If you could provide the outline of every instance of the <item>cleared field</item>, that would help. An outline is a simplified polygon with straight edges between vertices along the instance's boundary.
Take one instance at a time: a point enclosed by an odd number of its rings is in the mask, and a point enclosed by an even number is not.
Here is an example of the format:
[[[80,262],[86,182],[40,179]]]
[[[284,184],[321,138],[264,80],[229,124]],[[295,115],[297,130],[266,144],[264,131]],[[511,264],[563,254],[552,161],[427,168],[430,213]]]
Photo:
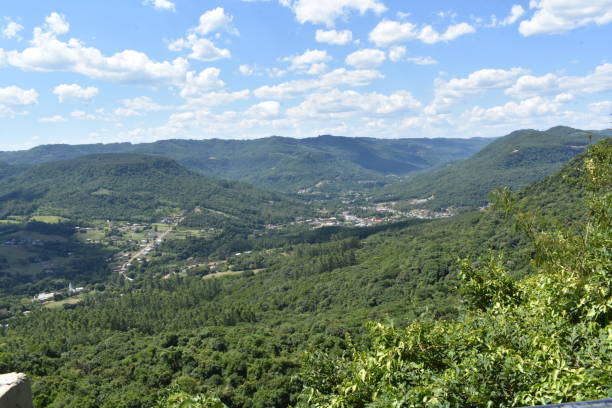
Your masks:
[[[68,221],[68,219],[59,216],[41,215],[36,215],[38,216],[33,216],[32,215],[31,220],[41,222],[52,224]]]
[[[51,309],[55,309],[62,308],[64,304],[75,304],[79,303],[82,299],[82,295],[72,297],[68,298],[58,301],[54,301],[46,302],[44,305],[45,308]]]

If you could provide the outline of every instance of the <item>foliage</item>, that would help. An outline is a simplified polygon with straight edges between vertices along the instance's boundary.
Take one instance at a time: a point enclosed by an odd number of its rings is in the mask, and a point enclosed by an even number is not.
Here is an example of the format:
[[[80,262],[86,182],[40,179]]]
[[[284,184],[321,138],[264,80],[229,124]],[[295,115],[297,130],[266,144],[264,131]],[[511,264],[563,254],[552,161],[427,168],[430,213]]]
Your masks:
[[[229,224],[247,225],[253,227],[267,223],[290,220],[296,215],[309,214],[298,202],[276,194],[258,190],[245,184],[214,179],[185,169],[172,160],[159,157],[129,154],[100,154],[43,164],[0,180],[0,218],[17,215],[58,215],[73,219],[89,220],[94,219],[144,220],[151,221],[176,212],[190,211],[191,224],[215,226]]]
[[[479,320],[467,344],[456,329],[462,320],[453,320],[463,308],[454,289],[459,285],[457,257],[485,258],[465,273],[477,281],[471,290],[476,300],[481,287],[486,289],[484,299],[477,302],[488,311],[496,307],[517,310],[531,301],[530,291],[509,278],[529,276],[534,246],[524,234],[519,234],[503,208],[492,208],[486,212],[470,211],[451,218],[361,229],[325,228],[316,230],[256,231],[244,225],[225,226],[222,234],[206,238],[172,240],[161,246],[151,261],[134,273],[135,281],[127,281],[115,273],[103,290],[88,295],[70,310],[35,310],[28,316],[18,314],[0,324],[0,369],[6,371],[21,370],[32,377],[36,406],[70,408],[151,407],[173,394],[181,404],[193,396],[206,400],[215,395],[226,406],[263,408],[296,406],[305,380],[326,395],[350,374],[348,361],[337,358],[374,341],[363,331],[363,321],[393,319],[398,337],[387,336],[385,342],[404,341],[402,328],[418,318],[425,325],[414,334],[425,340],[423,347],[439,345],[440,337],[448,336],[441,348],[433,347],[431,357],[421,356],[432,368],[432,377],[439,368],[434,359],[456,347],[457,356],[466,356],[471,345],[492,344],[488,339],[503,338],[491,320]],[[547,225],[554,225],[558,217],[563,228],[580,224],[588,211],[576,204],[584,190],[572,181],[579,166],[574,161],[567,169],[516,195],[515,211],[532,212],[537,208],[552,216]],[[187,265],[206,265],[209,260],[226,259],[227,267],[247,272],[222,278],[180,272]],[[503,282],[487,282],[490,250],[512,253],[512,257],[493,261]],[[306,362],[300,357],[308,348],[323,356],[309,375],[296,375]],[[482,367],[475,363],[474,373],[487,373],[496,385],[498,365],[487,366],[484,358]],[[528,348],[530,340],[510,332],[517,323],[502,334],[511,342],[521,342]],[[543,330],[548,336],[554,328],[554,319]],[[520,294],[507,302],[514,286]],[[476,306],[466,313],[478,316],[480,312]],[[577,345],[586,337],[578,332]],[[530,222],[539,229],[543,223]],[[253,253],[236,255],[246,249]],[[169,279],[159,279],[175,271]]]
[[[462,264],[466,310],[458,320],[420,319],[401,329],[393,325],[372,324],[370,328],[371,346],[362,349],[354,347],[348,357],[334,359],[324,359],[307,368],[304,375],[308,387],[301,402],[303,407],[508,407],[595,399],[608,396],[612,379],[612,289],[610,248],[612,243],[611,213],[612,201],[612,143],[605,141],[593,147],[585,161],[586,185],[590,192],[585,204],[589,211],[588,221],[581,231],[564,230],[544,231],[534,228],[534,222],[524,222],[528,217],[519,215],[519,226],[535,240],[537,273],[516,282],[510,279],[500,258],[493,256],[477,265],[463,259]],[[329,377],[320,376],[322,364],[324,373],[331,373]]]
[[[557,126],[546,131],[524,130],[516,131],[491,143],[476,154],[464,160],[452,163],[440,169],[416,175],[400,183],[391,185],[381,192],[379,199],[385,201],[413,198],[435,197],[419,207],[436,208],[471,206],[482,206],[487,204],[487,194],[496,187],[506,187],[515,190],[539,180],[561,168],[567,161],[585,150],[589,141],[585,132],[567,127]],[[593,134],[593,140],[600,140],[604,135]]]
[[[162,156],[173,159],[185,167],[214,177],[227,178],[244,181],[271,190],[296,193],[300,188],[311,187],[322,181],[328,182],[321,189],[335,191],[387,183],[386,175],[407,173],[417,170],[422,170],[469,156],[491,141],[483,138],[463,139],[408,139],[388,140],[326,136],[320,136],[315,138],[297,139],[278,137],[272,137],[253,140],[170,140],[134,145],[126,143],[101,145],[102,144],[72,146],[66,145],[47,145],[20,152],[0,152],[0,162],[15,164],[37,164],[42,162],[64,160],[92,154],[109,153],[130,153]]]

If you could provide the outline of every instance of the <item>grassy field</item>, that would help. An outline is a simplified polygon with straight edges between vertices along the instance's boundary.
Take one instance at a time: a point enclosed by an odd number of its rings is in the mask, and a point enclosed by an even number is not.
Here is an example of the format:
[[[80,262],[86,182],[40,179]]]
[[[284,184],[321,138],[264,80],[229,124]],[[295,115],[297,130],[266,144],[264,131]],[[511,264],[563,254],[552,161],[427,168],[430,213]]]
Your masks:
[[[68,298],[58,301],[54,301],[46,302],[44,305],[45,308],[52,309],[56,309],[61,308],[66,304],[75,304],[79,303],[82,299],[83,295],[82,294],[80,295]]]
[[[31,220],[41,222],[52,224],[68,221],[68,219],[59,216],[41,215],[36,215],[38,216],[33,216],[32,215]]]

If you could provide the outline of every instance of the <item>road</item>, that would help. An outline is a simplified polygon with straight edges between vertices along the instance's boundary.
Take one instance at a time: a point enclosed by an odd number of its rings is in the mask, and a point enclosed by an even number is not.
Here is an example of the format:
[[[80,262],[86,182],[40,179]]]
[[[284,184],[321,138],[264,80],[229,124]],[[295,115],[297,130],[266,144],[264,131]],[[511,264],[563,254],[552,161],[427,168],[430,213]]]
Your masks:
[[[121,266],[119,270],[119,274],[123,275],[127,280],[132,281],[133,279],[127,276],[125,273],[131,264],[136,260],[145,256],[153,250],[157,246],[162,243],[166,236],[172,232],[180,223],[183,219],[183,217],[180,217],[175,224],[171,225],[169,229],[165,231],[159,236],[155,240],[154,242],[147,245],[138,251],[128,260]]]

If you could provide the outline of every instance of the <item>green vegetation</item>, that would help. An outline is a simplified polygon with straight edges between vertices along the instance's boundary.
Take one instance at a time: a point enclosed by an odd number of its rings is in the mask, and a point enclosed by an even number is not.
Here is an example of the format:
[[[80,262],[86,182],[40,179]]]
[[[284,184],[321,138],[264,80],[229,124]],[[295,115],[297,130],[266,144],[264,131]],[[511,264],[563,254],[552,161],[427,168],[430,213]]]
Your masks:
[[[539,180],[556,171],[571,158],[584,151],[590,142],[600,140],[603,136],[598,133],[592,133],[590,138],[589,133],[575,129],[559,126],[546,131],[524,130],[516,131],[505,137],[498,139],[470,158],[446,166],[438,170],[424,173],[411,177],[405,181],[391,185],[378,196],[379,201],[390,201],[434,197],[429,201],[415,206],[422,208],[438,209],[452,206],[459,207],[468,206],[473,207],[482,206],[487,203],[487,194],[493,189],[499,187],[507,187],[515,190]],[[405,203],[401,206],[413,207]]]
[[[248,225],[252,227],[270,222],[289,220],[295,216],[306,213],[298,203],[276,194],[260,191],[242,183],[217,180],[189,171],[171,160],[159,157],[127,154],[105,154],[43,164],[0,180],[0,218],[17,215],[55,217],[62,217],[86,221],[97,219],[154,221],[173,213],[189,212],[187,218],[191,224],[212,226],[228,224]]]
[[[609,396],[612,379],[612,289],[610,248],[612,244],[612,144],[604,142],[593,148],[585,162],[585,174],[590,192],[585,202],[589,214],[586,225],[572,229],[542,231],[534,217],[523,213],[516,214],[519,226],[534,242],[537,273],[517,282],[510,278],[503,257],[493,256],[475,263],[466,259],[461,262],[462,291],[467,307],[457,320],[435,320],[420,318],[403,329],[378,323],[371,325],[370,345],[362,349],[355,346],[347,358],[335,358],[314,354],[302,376],[308,386],[301,405],[305,407],[448,407],[456,406],[507,407],[598,399]],[[497,204],[507,212],[514,211],[507,191],[498,193]]]
[[[470,139],[407,139],[387,140],[325,136],[315,138],[299,139],[272,137],[254,140],[168,140],[145,144],[102,144],[74,146],[64,145],[48,145],[21,152],[0,152],[0,162],[24,165],[70,159],[86,155],[104,153],[130,153],[162,156],[175,160],[183,166],[210,176],[244,181],[271,190],[297,193],[300,189],[311,188],[320,183],[318,190],[338,191],[353,188],[361,189],[368,186],[381,185],[390,182],[389,175],[401,175],[417,170],[424,170],[438,165],[470,156],[489,143],[489,139],[476,138]]]
[[[579,182],[582,157],[540,183],[521,191],[515,200],[505,200],[513,208],[461,213],[453,218],[365,228],[269,231],[262,233],[226,227],[221,235],[170,238],[149,261],[135,268],[131,282],[115,274],[103,290],[83,296],[81,302],[54,310],[35,308],[29,316],[15,315],[0,330],[0,371],[23,371],[32,376],[37,407],[144,407],[187,404],[196,406],[261,407],[285,407],[299,403],[325,406],[352,397],[344,406],[365,406],[375,393],[388,399],[375,401],[378,406],[388,406],[400,388],[390,387],[421,371],[430,374],[420,379],[414,395],[432,395],[444,404],[464,378],[470,387],[482,378],[482,389],[466,388],[471,406],[485,406],[493,391],[500,402],[546,397],[520,387],[555,373],[549,367],[564,360],[557,377],[564,381],[566,370],[573,382],[559,384],[564,393],[576,392],[578,374],[594,388],[577,395],[600,395],[605,376],[580,368],[590,364],[598,370],[607,368],[600,354],[608,351],[591,347],[597,333],[609,326],[609,312],[583,320],[585,308],[607,304],[586,288],[609,287],[609,277],[600,273],[609,270],[609,253],[599,250],[610,241],[602,232],[603,219],[590,221],[588,245],[573,247],[580,241],[551,231],[580,229],[590,210],[579,204],[586,191]],[[399,376],[389,379],[383,365],[360,381],[348,397],[342,387],[361,380],[361,368],[372,368],[357,356],[369,357],[378,350],[391,351],[386,357]],[[516,230],[508,212],[542,213],[546,220],[525,224],[537,225],[536,244],[527,235]],[[562,302],[550,312],[552,299],[564,299],[547,282],[566,282],[554,277],[559,265],[567,270],[569,302]],[[501,263],[458,266],[457,258],[486,259],[490,250],[512,254]],[[223,271],[241,272],[218,279],[201,279],[212,275],[208,261],[224,258]],[[536,360],[538,346],[557,347],[559,358],[552,362]],[[519,361],[512,350],[526,347],[525,377],[510,368]],[[363,322],[393,320],[395,326],[381,325],[373,337],[363,330]],[[541,257],[543,246],[553,249],[566,242],[569,246],[555,265],[556,251]],[[462,289],[473,306],[467,310],[457,292],[462,272],[468,283]],[[532,327],[543,332],[533,347],[524,344]],[[584,259],[580,278],[573,279],[572,259]],[[589,168],[599,169],[602,161],[610,162],[610,146]],[[499,373],[513,375],[507,389],[502,389]],[[569,358],[567,345],[577,352],[582,365]],[[406,348],[406,354],[393,354],[400,338]],[[319,350],[310,361],[301,357],[306,350]],[[598,197],[599,208],[609,210],[609,203]],[[423,335],[405,339],[405,330]],[[581,305],[578,314],[567,313],[574,305]],[[411,352],[422,346],[432,354]],[[166,277],[176,263],[179,273]],[[444,371],[447,362],[459,371]],[[598,265],[599,275],[591,273],[591,265]],[[544,292],[540,298],[535,292],[539,284]],[[306,384],[314,393],[302,393]],[[535,254],[540,266],[531,265]],[[526,317],[535,319],[524,327]],[[563,399],[557,393],[550,400]]]

